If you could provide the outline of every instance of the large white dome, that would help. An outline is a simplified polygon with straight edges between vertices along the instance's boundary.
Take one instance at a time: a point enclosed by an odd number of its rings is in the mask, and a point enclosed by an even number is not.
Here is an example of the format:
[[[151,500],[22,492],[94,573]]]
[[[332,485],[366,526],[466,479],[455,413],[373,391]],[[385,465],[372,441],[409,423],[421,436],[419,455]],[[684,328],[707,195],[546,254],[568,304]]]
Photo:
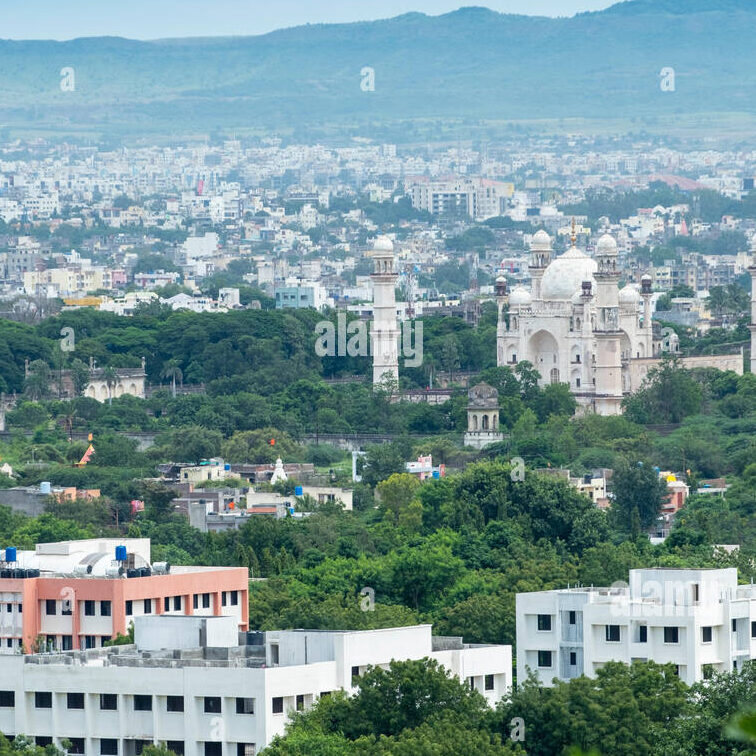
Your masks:
[[[543,300],[553,300],[570,301],[573,295],[581,289],[583,281],[591,281],[595,292],[596,287],[594,276],[598,266],[595,260],[576,248],[573,247],[549,264],[544,273],[541,286],[541,296]]]

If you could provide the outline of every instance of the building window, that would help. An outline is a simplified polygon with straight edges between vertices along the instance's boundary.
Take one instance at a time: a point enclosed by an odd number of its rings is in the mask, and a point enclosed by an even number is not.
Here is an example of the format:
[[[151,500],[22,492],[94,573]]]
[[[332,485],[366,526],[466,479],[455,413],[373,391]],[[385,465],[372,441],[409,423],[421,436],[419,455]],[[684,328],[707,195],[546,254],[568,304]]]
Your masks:
[[[52,745],[53,741],[51,736],[36,736],[35,741],[36,745],[43,748],[48,745]]]
[[[67,709],[84,709],[84,693],[67,693]]]
[[[167,698],[167,703],[166,707],[168,712],[184,712],[184,700],[183,696],[168,695]]]
[[[204,713],[221,713],[221,697],[204,697]]]
[[[646,625],[640,625],[638,629],[639,629],[639,638],[638,643],[647,643],[647,638],[648,632],[647,634],[648,629]]]
[[[577,656],[576,652],[570,652],[569,660],[570,666],[576,666],[577,664]]]
[[[486,691],[490,691],[494,690],[495,685],[494,684],[494,674],[489,674],[484,676],[484,688]]]
[[[272,714],[282,714],[284,710],[284,704],[283,697],[274,697],[272,700]]]
[[[352,666],[351,671],[351,683],[353,687],[356,683],[360,676],[360,670],[359,666]]]
[[[118,740],[110,738],[104,738],[100,740],[100,754],[103,756],[117,756],[118,752]]]
[[[107,601],[101,601],[100,605],[101,611],[101,616],[112,616],[112,606],[111,601]]]
[[[756,638],[756,621],[752,621],[751,624],[751,636],[752,638]]]
[[[172,741],[168,740],[166,744],[168,749],[179,756],[184,756],[185,750],[184,741]]]
[[[69,599],[65,599],[61,601],[61,615],[66,616],[72,616],[72,601]]]
[[[46,708],[48,709],[52,708],[52,692],[35,692],[35,708],[42,709]]]
[[[100,694],[100,710],[113,711],[117,710],[117,694]]]
[[[238,605],[238,591],[232,591],[230,592],[229,593],[230,603],[233,607],[234,606]]]
[[[45,611],[46,615],[51,616],[57,614],[56,601],[48,598],[45,602]]]
[[[205,742],[204,747],[204,752],[205,756],[222,756],[222,744],[219,742]]]
[[[551,631],[552,628],[551,615],[545,614],[539,614],[537,617],[537,625],[538,631]]]
[[[85,738],[75,738],[71,737],[73,738],[69,738],[71,745],[67,750],[68,754],[85,754]]]
[[[570,625],[575,625],[576,623],[576,611],[569,611],[568,620]]]
[[[147,599],[144,599],[143,603],[144,609],[143,607],[144,614],[150,614],[152,611],[152,602],[150,598],[145,598]]]
[[[222,600],[221,604],[225,607],[227,604],[227,593],[228,592],[224,591],[222,593]]]
[[[711,643],[713,636],[713,630],[711,626],[702,627],[702,643]],[[753,629],[753,625],[756,623],[752,623],[752,631]]]
[[[181,611],[182,607],[182,605],[181,596],[175,596],[173,600],[173,605],[174,611]]]
[[[95,616],[95,600],[85,600],[84,605],[84,612],[85,616]]]
[[[0,707],[5,708],[13,708],[15,705],[15,691],[0,691]]]
[[[170,598],[168,597],[164,597],[163,604],[163,611],[165,612],[169,612],[170,610]]]
[[[274,643],[270,645],[271,655],[271,661],[273,665],[279,665],[279,644]]]
[[[96,647],[96,637],[93,635],[86,635],[85,638],[85,649],[92,649]]]
[[[254,698],[244,698],[236,697],[236,714],[254,714]]]
[[[607,625],[605,628],[605,637],[607,642],[620,642],[620,625]]]
[[[133,601],[128,599],[125,603],[125,614],[128,615],[133,615]]]
[[[542,651],[538,651],[538,668],[552,668],[552,651]]]
[[[136,694],[134,697],[134,711],[152,711],[152,695]]]
[[[664,643],[669,644],[675,644],[679,643],[679,628],[675,626],[673,627],[664,627]]]
[[[731,620],[732,632],[737,632],[737,619],[733,619]]]
[[[210,608],[210,594],[208,593],[203,593],[202,596],[202,607],[205,608]]]
[[[255,756],[256,750],[256,745],[249,743],[237,743],[237,756]]]
[[[194,593],[193,598],[193,608],[198,610],[199,606],[199,595]]]
[[[305,699],[304,695],[301,694],[296,696],[296,711],[300,711],[304,710],[305,703]]]
[[[712,679],[714,672],[714,664],[703,664],[702,667],[702,677],[704,680],[708,680]]]

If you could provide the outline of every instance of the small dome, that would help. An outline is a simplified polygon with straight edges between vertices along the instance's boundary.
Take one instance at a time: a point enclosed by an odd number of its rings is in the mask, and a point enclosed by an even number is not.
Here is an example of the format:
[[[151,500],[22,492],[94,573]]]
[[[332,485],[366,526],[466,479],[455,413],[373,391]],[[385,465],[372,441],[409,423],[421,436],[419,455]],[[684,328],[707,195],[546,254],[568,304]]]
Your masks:
[[[574,293],[581,289],[583,281],[591,281],[594,291],[596,286],[594,276],[598,266],[596,261],[574,246],[549,264],[544,273],[541,286],[541,296],[543,300],[551,300],[570,301]]]
[[[545,230],[541,229],[535,233],[532,239],[531,246],[532,249],[543,250],[551,250],[552,241],[550,236]]]
[[[521,306],[530,305],[532,302],[532,294],[524,287],[518,284],[512,291],[509,298],[509,302],[510,306]]]
[[[619,291],[619,304],[636,304],[640,301],[640,296],[635,286],[627,285]]]
[[[645,281],[652,282],[652,280],[653,280],[651,275],[647,273],[646,273],[642,275],[641,281]]]
[[[393,253],[394,249],[393,243],[389,237],[384,235],[377,237],[373,246],[373,250],[377,252],[389,252]]]
[[[578,289],[572,296],[571,299],[571,303],[574,305],[582,305],[582,289]]]
[[[616,240],[610,234],[604,234],[599,240],[597,244],[597,254],[616,254],[618,249]]]
[[[496,283],[506,283],[507,280],[505,276],[503,275],[499,275],[496,279]]]

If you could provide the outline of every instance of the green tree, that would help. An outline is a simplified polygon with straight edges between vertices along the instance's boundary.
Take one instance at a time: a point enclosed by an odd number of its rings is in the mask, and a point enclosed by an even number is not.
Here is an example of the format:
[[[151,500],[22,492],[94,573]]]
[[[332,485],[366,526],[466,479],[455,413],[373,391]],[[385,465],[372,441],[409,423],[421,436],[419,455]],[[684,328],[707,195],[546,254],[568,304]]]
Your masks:
[[[413,475],[406,473],[396,473],[376,486],[376,495],[380,503],[380,509],[394,522],[398,522],[401,515],[406,513],[420,486],[419,480]]]
[[[70,368],[71,378],[76,396],[82,396],[90,381],[91,375],[90,370],[86,363],[77,358],[72,361]]]
[[[31,399],[37,401],[48,395],[50,391],[51,373],[49,365],[44,360],[33,360],[29,366],[29,371],[25,381],[25,394]]]
[[[189,461],[198,464],[204,460],[219,456],[223,445],[223,438],[220,432],[194,425],[190,425],[175,430],[168,435],[167,449],[173,461]]]
[[[615,468],[612,479],[612,486],[614,497],[611,508],[611,515],[618,528],[628,533],[633,531],[633,519],[636,518],[641,529],[646,530],[654,523],[660,512],[662,503],[667,494],[666,482],[661,479],[652,465],[646,461],[630,461],[622,458]]]

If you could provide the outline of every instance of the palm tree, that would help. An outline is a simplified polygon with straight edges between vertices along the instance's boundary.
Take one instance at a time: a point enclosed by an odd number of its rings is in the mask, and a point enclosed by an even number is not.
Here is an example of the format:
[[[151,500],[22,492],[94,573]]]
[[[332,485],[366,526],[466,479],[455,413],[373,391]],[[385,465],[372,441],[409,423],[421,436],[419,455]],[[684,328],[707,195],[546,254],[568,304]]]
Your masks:
[[[183,379],[183,374],[178,364],[178,360],[172,359],[165,363],[164,367],[161,373],[161,378],[170,379],[172,383],[172,395],[175,399],[177,394],[176,389],[176,383],[177,379],[181,383]]]
[[[105,368],[104,367],[102,376],[107,385],[108,391],[109,405],[112,405],[112,390],[117,384],[119,379],[116,370],[112,367],[109,366]]]
[[[60,423],[67,432],[69,439],[69,443],[73,442],[72,441],[72,432],[75,421],[77,416],[75,410],[71,409],[61,416],[58,419]]]

